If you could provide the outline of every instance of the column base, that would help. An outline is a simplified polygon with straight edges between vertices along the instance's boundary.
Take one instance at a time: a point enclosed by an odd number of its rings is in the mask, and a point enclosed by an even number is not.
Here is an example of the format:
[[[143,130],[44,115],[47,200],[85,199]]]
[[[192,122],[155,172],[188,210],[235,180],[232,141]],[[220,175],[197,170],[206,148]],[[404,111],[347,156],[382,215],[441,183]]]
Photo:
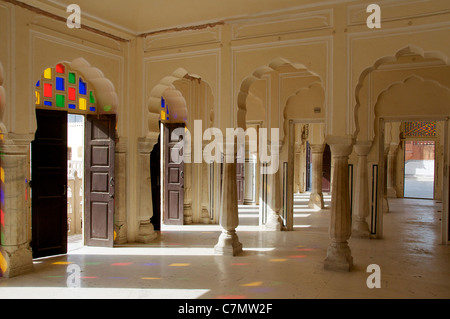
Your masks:
[[[1,247],[0,250],[0,277],[10,278],[18,276],[24,274],[33,270],[32,252],[28,245],[18,248],[7,247],[9,248]]]
[[[127,237],[127,233],[126,224],[124,223],[119,223],[121,224],[116,224],[114,228],[115,235],[114,242],[116,244],[124,244],[128,242]]]
[[[141,222],[139,228],[139,232],[137,237],[136,242],[143,243],[148,243],[152,241],[157,238],[157,233],[155,233],[153,225],[148,221],[149,222]]]
[[[223,231],[220,236],[217,243],[214,248],[215,253],[218,254],[228,256],[235,256],[242,252],[242,245],[239,241],[238,237],[235,231],[229,231],[223,230]]]
[[[281,231],[282,227],[282,224],[280,216],[273,212],[268,214],[268,218],[265,225],[264,224],[264,229],[268,231]]]
[[[339,271],[350,271],[353,265],[353,258],[351,255],[351,251],[349,246],[347,242],[341,243],[332,242],[327,250],[327,256],[324,262],[324,267],[326,270]]]
[[[352,235],[352,237],[357,238],[370,238],[370,231],[369,226],[365,219],[361,220],[355,220],[353,224]]]
[[[311,193],[308,205],[309,208],[318,209],[323,209],[324,207],[323,193]]]

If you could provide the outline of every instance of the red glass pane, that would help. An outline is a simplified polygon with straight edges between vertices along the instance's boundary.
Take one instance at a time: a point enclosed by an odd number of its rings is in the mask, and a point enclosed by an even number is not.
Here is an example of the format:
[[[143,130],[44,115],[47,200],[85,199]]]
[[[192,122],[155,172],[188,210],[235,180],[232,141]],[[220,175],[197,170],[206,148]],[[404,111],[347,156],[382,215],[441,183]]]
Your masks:
[[[46,97],[51,98],[52,96],[52,84],[46,83],[44,83],[44,97]]]
[[[76,101],[76,89],[71,87],[69,87],[68,90],[68,96],[69,100],[74,101]]]
[[[60,64],[57,64],[55,70],[58,73],[63,74],[65,73],[65,69],[64,65]]]

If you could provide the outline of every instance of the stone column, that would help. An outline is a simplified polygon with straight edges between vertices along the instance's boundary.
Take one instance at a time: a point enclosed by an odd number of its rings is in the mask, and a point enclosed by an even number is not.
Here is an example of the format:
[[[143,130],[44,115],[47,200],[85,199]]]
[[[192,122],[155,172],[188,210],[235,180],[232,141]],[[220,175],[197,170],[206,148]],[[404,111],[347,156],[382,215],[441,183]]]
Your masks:
[[[315,208],[324,209],[324,203],[322,189],[323,162],[323,154],[325,146],[324,144],[311,144],[311,151],[312,157],[311,155],[312,165],[312,180],[311,193],[308,206],[311,208]]]
[[[370,231],[366,219],[370,212],[369,191],[369,182],[367,164],[368,166],[367,157],[371,148],[372,142],[370,141],[357,143],[354,147],[358,157],[358,163],[356,175],[356,185],[354,195],[353,225],[353,237],[368,238],[370,237]]]
[[[398,144],[391,143],[389,147],[389,149],[387,157],[387,196],[392,198],[396,198],[397,197],[396,186],[396,162],[397,156]]]
[[[350,204],[349,187],[348,164],[348,159],[352,149],[352,139],[349,137],[328,137],[327,142],[330,146],[334,164],[333,179],[333,190],[331,204],[331,210],[330,233],[331,242],[327,250],[327,256],[324,262],[325,269],[330,270],[340,270],[349,271],[353,265],[353,259],[350,248],[348,244],[348,240],[351,235],[351,219]]]
[[[6,140],[1,147],[2,157],[1,162],[4,181],[3,189],[4,195],[4,201],[2,205],[2,219],[0,257],[0,276],[11,278],[33,270],[32,255],[32,251],[30,245],[30,238],[28,238],[28,233],[30,226],[28,223],[28,208],[26,198],[27,187],[26,180],[30,168],[28,163],[31,138],[24,139]]]
[[[147,243],[155,239],[157,235],[154,230],[154,228],[150,220],[153,215],[152,196],[150,168],[150,154],[154,146],[157,142],[157,137],[155,138],[142,138],[138,140],[138,179],[138,189],[139,193],[138,198],[138,206],[139,211],[138,220],[139,224],[138,235],[135,241],[142,243]]]
[[[281,165],[280,164],[277,171],[272,174],[268,174],[267,178],[268,188],[268,205],[267,220],[265,226],[265,230],[276,231],[280,231],[282,228],[282,223],[281,219],[280,214],[282,199],[281,183],[280,179],[281,175],[280,173],[281,169]],[[279,149],[278,153],[279,155],[282,145],[282,141],[278,141],[278,145]],[[271,142],[267,144],[272,150]]]
[[[192,165],[195,164],[185,162],[184,165],[184,202],[184,212],[183,221],[186,226],[193,223],[192,200]],[[184,148],[185,156],[190,156],[188,148]]]
[[[239,224],[236,179],[236,157],[235,155],[233,163],[228,163],[224,159],[223,167],[222,188],[221,201],[219,211],[219,223],[222,228],[222,232],[214,249],[217,254],[234,256],[242,252],[242,246],[236,233],[236,229]]]
[[[127,205],[126,198],[126,168],[127,160],[126,162],[127,152],[127,144],[126,139],[122,138],[116,139],[115,152],[115,202],[114,225],[115,238],[114,241],[115,244],[122,244],[127,243],[127,218],[126,209]]]
[[[201,192],[202,190],[201,197],[201,223],[205,224],[209,224],[211,219],[210,220],[209,203],[210,205],[209,189],[210,185],[208,169],[210,164],[206,163],[206,161],[202,161],[202,164],[200,164],[202,169],[201,176],[202,181],[201,186]]]

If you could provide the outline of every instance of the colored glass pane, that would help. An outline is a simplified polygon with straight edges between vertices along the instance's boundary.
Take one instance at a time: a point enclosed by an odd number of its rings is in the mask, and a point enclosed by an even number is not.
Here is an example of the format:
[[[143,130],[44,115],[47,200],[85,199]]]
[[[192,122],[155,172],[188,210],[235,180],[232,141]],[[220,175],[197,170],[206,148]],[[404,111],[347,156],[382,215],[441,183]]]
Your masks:
[[[86,110],[87,104],[87,100],[84,98],[80,98],[79,101],[79,109],[82,110]]]
[[[65,73],[65,69],[64,65],[60,64],[57,64],[55,70],[56,72],[60,74],[64,74]]]
[[[72,87],[69,87],[68,90],[68,99],[71,101],[76,101],[76,89]]]
[[[90,103],[94,103],[93,104],[95,103],[95,99],[94,95],[92,91],[90,91]]]
[[[60,91],[64,91],[65,89],[64,78],[58,77],[56,77],[56,82],[55,84],[56,90]]]
[[[52,102],[50,101],[44,101],[44,105],[47,106],[52,106]]]
[[[165,112],[163,109],[161,112],[161,120],[165,120]]]
[[[65,96],[63,95],[57,94],[56,97],[56,106],[59,107],[65,107]]]
[[[40,104],[40,93],[37,91],[35,91],[35,94],[36,100],[35,104],[38,105]]]
[[[87,86],[85,82],[80,78],[79,79],[79,94],[86,95],[87,93]]]
[[[40,85],[40,81],[37,81],[36,86],[37,87],[41,86]]]
[[[69,72],[68,78],[68,82],[72,84],[76,84],[76,78],[75,73],[71,72]]]
[[[96,108],[92,106],[91,105],[89,109],[91,112],[95,112]]]
[[[48,79],[52,79],[52,70],[51,68],[47,68],[44,72],[44,78]]]
[[[68,104],[68,108],[71,109],[76,109],[76,105],[74,104]]]
[[[44,83],[44,97],[48,97],[49,98],[53,97],[53,95],[52,84],[48,83]]]

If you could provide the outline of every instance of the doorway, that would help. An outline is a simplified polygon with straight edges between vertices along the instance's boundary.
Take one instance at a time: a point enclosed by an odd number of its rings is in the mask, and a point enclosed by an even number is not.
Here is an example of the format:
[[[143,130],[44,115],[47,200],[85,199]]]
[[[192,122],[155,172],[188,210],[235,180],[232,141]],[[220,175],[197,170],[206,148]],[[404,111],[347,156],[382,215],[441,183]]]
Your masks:
[[[68,243],[72,240],[71,247],[79,247],[83,245],[112,247],[114,238],[113,232],[114,202],[114,155],[115,117],[110,115],[85,116],[68,114],[68,111],[59,111],[36,109],[37,128],[35,138],[31,145],[31,157],[32,239],[31,244],[33,252],[33,258],[37,258],[68,253]]]
[[[404,153],[405,158],[404,165],[404,197],[408,198],[433,199],[434,189],[435,163],[435,141],[416,141],[410,140],[405,142]]]

